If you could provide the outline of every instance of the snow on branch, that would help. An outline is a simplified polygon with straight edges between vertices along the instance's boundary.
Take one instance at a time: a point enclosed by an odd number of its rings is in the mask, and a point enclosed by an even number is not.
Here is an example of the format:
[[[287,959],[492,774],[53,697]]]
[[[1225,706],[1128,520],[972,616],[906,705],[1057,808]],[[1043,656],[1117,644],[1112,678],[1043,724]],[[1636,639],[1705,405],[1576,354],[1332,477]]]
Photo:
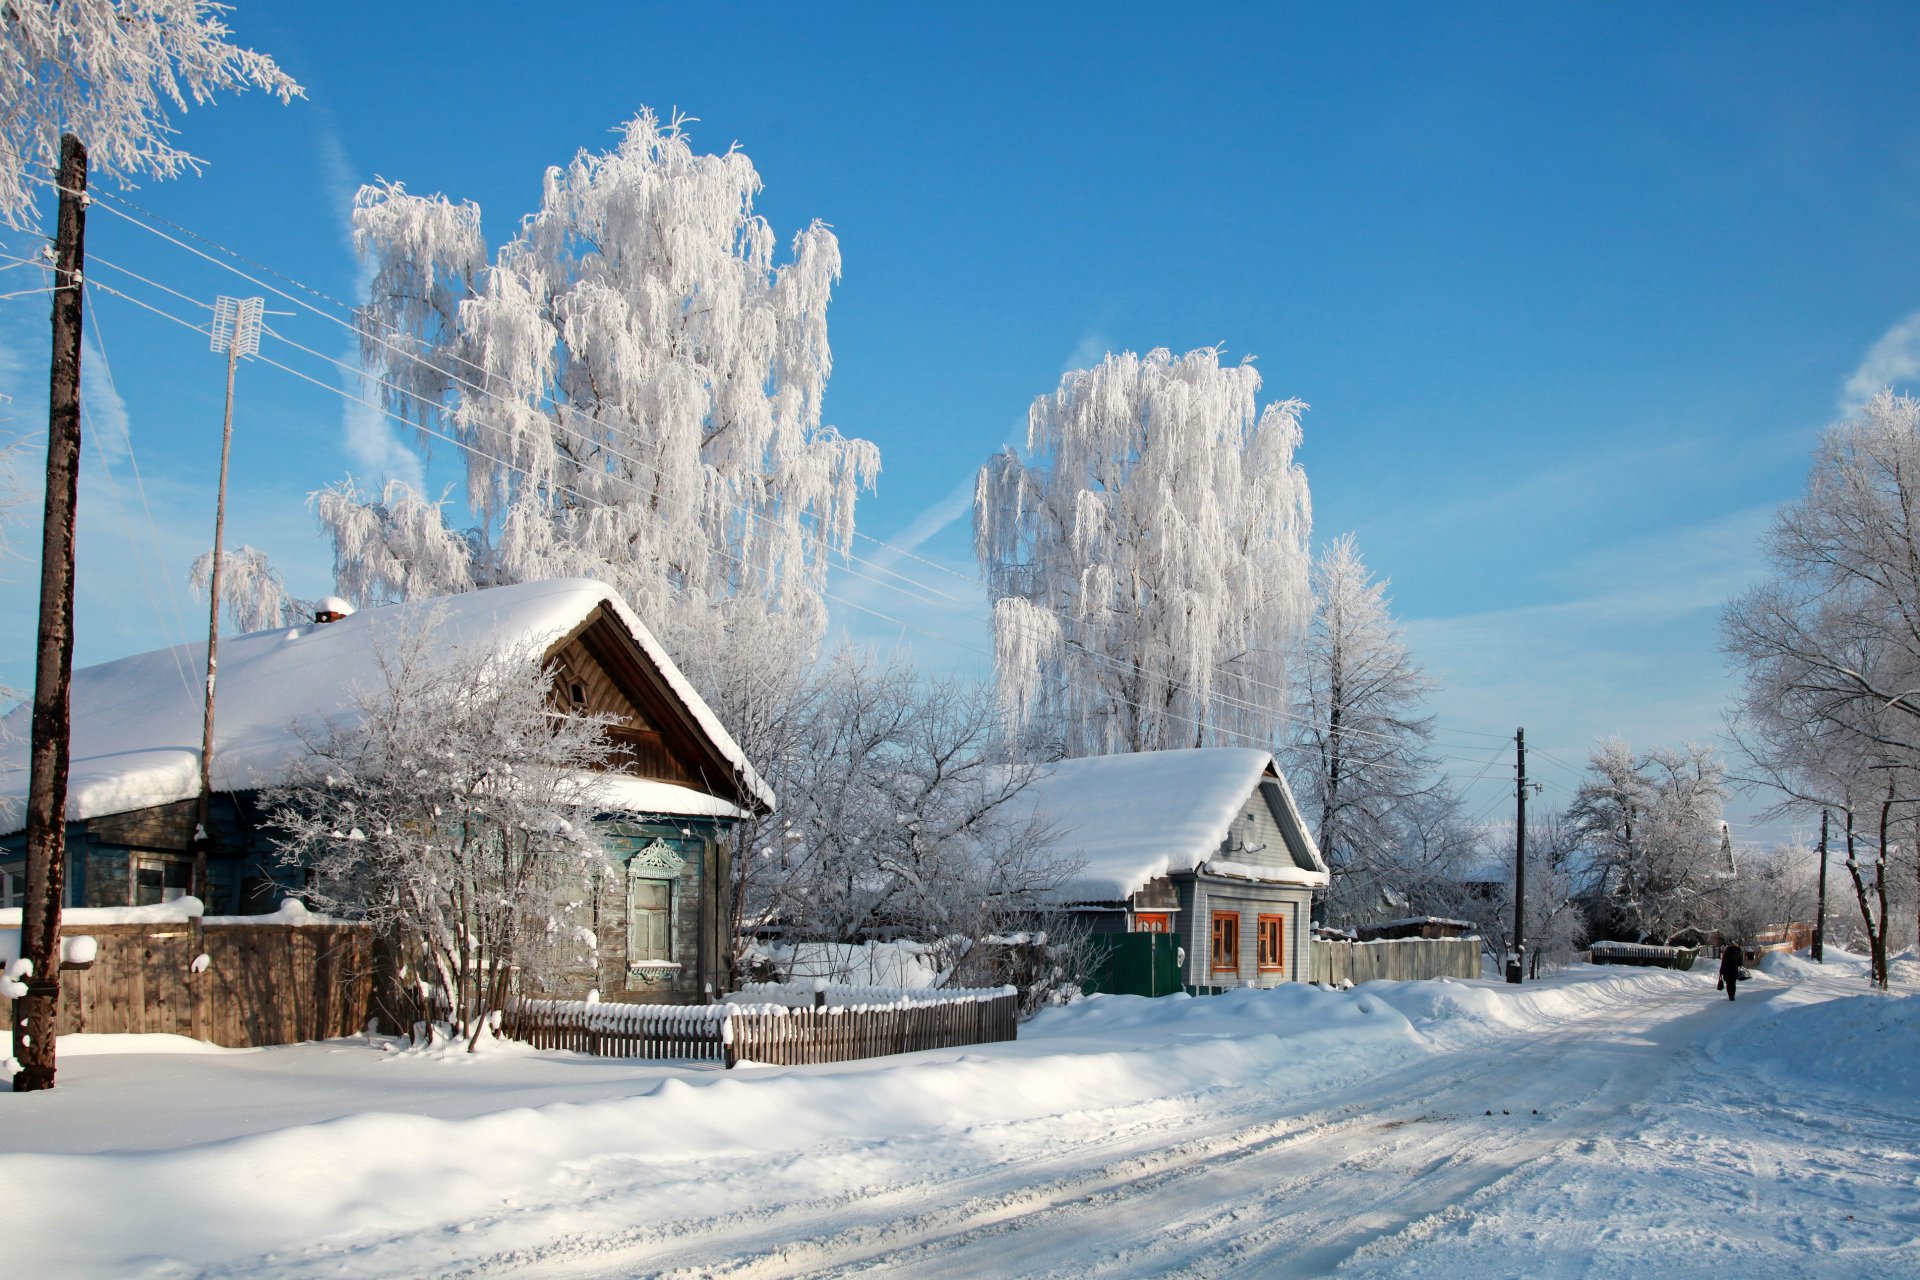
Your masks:
[[[270,57],[226,42],[231,31],[221,19],[231,6],[205,0],[8,0],[0,8],[0,220],[17,227],[26,225],[34,208],[37,178],[56,169],[61,133],[72,132],[87,146],[91,168],[123,180],[142,173],[164,179],[199,170],[201,161],[174,144],[168,112],[211,102],[219,90],[263,89],[285,103],[305,92]]]

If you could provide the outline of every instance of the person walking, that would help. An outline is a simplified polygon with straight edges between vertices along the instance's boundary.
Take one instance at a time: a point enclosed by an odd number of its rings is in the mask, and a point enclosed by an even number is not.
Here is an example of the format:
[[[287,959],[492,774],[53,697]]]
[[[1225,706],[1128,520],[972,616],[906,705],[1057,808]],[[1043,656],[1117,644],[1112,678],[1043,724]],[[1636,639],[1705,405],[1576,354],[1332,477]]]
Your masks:
[[[1742,973],[1745,960],[1742,948],[1737,944],[1730,944],[1723,949],[1720,964],[1718,986],[1723,987],[1730,1001],[1735,1000],[1737,984]]]

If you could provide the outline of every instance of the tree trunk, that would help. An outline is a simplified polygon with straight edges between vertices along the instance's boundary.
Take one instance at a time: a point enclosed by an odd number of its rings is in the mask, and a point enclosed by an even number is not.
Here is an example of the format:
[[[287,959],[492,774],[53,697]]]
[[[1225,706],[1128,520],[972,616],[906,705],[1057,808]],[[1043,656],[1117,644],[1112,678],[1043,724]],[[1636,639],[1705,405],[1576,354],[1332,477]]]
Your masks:
[[[19,1092],[54,1088],[59,983],[60,921],[66,865],[65,818],[70,750],[70,687],[72,660],[75,515],[81,443],[80,391],[87,152],[70,133],[62,138],[52,320],[52,350],[36,677],[31,722],[30,769],[26,824],[26,896],[23,902],[21,956],[32,964],[27,994],[14,1004],[14,1055],[21,1065],[12,1085]]]

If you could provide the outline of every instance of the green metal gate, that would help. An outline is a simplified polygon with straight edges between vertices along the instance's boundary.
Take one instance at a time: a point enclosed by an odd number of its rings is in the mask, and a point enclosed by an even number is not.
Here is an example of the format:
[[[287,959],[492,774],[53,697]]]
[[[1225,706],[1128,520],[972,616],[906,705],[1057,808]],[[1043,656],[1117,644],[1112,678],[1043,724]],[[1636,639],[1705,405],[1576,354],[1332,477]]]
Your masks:
[[[1093,975],[1084,986],[1084,991],[1157,997],[1182,991],[1176,939],[1168,933],[1132,932],[1096,935],[1093,942],[1106,948],[1095,967]]]

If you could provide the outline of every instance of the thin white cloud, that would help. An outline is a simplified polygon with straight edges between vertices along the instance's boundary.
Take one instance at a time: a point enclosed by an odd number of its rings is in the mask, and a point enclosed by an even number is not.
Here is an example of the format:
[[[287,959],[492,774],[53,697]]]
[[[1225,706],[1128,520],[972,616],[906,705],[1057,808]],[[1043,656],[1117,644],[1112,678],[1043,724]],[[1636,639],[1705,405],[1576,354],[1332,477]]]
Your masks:
[[[424,491],[424,469],[419,455],[409,448],[395,429],[397,425],[377,407],[378,392],[361,365],[358,345],[350,342],[340,358],[359,372],[342,371],[339,378],[341,390],[351,398],[342,404],[342,429],[345,447],[356,473],[371,480],[376,488],[389,479],[400,480],[418,491]],[[316,150],[321,178],[335,205],[344,242],[351,252],[353,242],[352,207],[361,182],[355,175],[343,139],[329,110],[316,108]],[[356,259],[355,297],[364,296],[372,277],[372,265]]]
[[[1872,345],[1861,362],[1845,381],[1838,406],[1841,417],[1851,417],[1870,399],[1883,389],[1911,384],[1920,374],[1920,312],[1915,312],[1893,326]]]
[[[1062,375],[1079,370],[1091,369],[1111,352],[1111,341],[1102,333],[1090,332],[1082,337],[1067,357],[1061,368]]]
[[[81,390],[84,440],[91,444],[113,465],[127,458],[130,446],[130,418],[126,404],[112,382],[110,368],[91,334],[83,334],[83,351],[81,365]]]
[[[1408,619],[1406,629],[1411,649],[1442,688],[1430,703],[1442,727],[1500,731],[1524,723],[1530,745],[1578,767],[1595,741],[1617,733],[1639,747],[1716,741],[1733,688],[1717,649],[1719,608],[1756,578],[1765,565],[1758,541],[1774,509],[1754,506],[1676,529],[1659,531],[1569,562],[1562,584],[1572,589],[1566,598],[1462,615]],[[1562,804],[1574,779],[1558,762],[1547,762],[1537,772],[1553,791],[1548,801]]]
[[[947,494],[917,515],[901,533],[891,540],[891,546],[901,551],[913,551],[972,511],[976,480],[971,475]]]

